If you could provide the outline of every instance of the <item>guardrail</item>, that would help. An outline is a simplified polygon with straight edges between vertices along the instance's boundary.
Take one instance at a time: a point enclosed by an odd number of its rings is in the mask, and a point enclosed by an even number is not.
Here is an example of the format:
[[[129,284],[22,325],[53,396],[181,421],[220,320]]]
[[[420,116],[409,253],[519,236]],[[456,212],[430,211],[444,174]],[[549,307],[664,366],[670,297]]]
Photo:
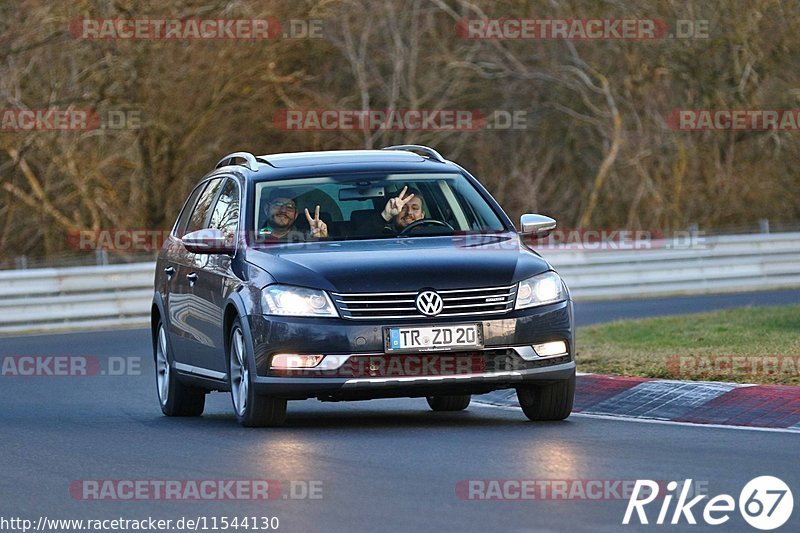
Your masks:
[[[550,261],[567,283],[576,299],[608,299],[671,294],[688,294],[754,290],[800,286],[800,233],[783,233],[704,237],[690,248],[684,248],[684,243],[671,241],[652,241],[653,250],[590,251],[541,251],[542,255]]]
[[[575,299],[611,299],[662,295],[753,290],[800,286],[800,233],[705,237],[690,249],[681,249],[682,243],[668,240],[651,242],[651,249],[603,251],[541,250],[542,255],[552,263],[566,281]],[[115,326],[144,326],[148,323],[155,264],[149,262],[114,266],[35,269],[0,272],[0,333],[7,333]]]
[[[149,262],[124,265],[35,269],[0,272],[0,332],[47,331],[51,330],[147,324],[153,295],[154,263]]]

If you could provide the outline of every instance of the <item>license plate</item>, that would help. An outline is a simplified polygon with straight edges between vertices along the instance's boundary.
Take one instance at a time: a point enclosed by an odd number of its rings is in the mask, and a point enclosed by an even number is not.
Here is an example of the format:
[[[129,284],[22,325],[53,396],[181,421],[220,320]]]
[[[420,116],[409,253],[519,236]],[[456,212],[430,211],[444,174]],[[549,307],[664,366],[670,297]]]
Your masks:
[[[465,325],[431,326],[419,327],[397,327],[385,328],[385,346],[387,352],[417,352],[477,348],[483,348],[482,330],[479,324],[467,324]]]

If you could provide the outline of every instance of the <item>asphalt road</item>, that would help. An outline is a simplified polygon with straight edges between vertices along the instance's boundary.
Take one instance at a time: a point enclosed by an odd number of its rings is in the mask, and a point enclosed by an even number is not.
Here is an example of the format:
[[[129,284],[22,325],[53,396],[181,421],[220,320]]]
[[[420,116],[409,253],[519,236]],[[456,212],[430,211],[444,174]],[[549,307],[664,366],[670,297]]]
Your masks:
[[[578,326],[631,318],[638,318],[695,313],[741,307],[756,306],[795,305],[800,304],[800,289],[787,290],[764,291],[684,296],[605,301],[578,301],[575,305],[575,313]]]
[[[666,481],[692,479],[711,496],[726,493],[737,499],[746,481],[761,475],[777,475],[793,488],[796,506],[800,505],[800,471],[797,434],[647,423],[574,416],[562,423],[531,424],[516,410],[472,405],[465,413],[432,413],[421,398],[348,403],[290,402],[286,428],[251,430],[237,426],[227,393],[210,395],[204,417],[197,419],[170,419],[162,416],[157,404],[148,334],[144,329],[0,338],[0,355],[67,355],[96,357],[105,370],[111,357],[142,363],[141,367],[117,376],[53,377],[0,376],[0,449],[5,464],[0,471],[0,517],[83,519],[171,519],[204,517],[209,531],[214,517],[278,517],[282,531],[610,531],[646,529],[644,526],[621,526],[627,499],[587,500],[478,501],[461,499],[455,490],[462,480],[571,480],[571,488],[586,480],[620,481],[642,479]],[[82,480],[264,480],[280,480],[283,492],[270,501],[136,501],[86,500],[69,488]],[[734,511],[728,523],[714,530],[755,531]],[[322,499],[283,499],[292,485],[299,498],[307,485],[320,492]],[[800,512],[797,508],[783,530],[800,530]],[[685,520],[678,526],[648,526],[646,530],[687,530]],[[651,521],[655,521],[662,499],[646,507]],[[604,316],[625,314],[607,303]],[[702,507],[694,516],[702,523]]]

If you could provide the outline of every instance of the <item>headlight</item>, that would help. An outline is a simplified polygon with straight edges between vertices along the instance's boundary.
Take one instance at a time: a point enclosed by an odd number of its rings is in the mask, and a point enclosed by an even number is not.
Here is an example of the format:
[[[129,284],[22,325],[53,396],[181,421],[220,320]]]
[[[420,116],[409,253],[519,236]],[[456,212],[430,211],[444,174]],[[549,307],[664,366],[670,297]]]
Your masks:
[[[272,285],[263,289],[264,297],[268,314],[287,316],[337,317],[338,313],[330,299],[324,291],[283,285]]]
[[[567,294],[564,285],[560,277],[555,272],[550,271],[527,279],[520,282],[518,287],[515,306],[515,309],[522,309],[556,302],[567,299]]]

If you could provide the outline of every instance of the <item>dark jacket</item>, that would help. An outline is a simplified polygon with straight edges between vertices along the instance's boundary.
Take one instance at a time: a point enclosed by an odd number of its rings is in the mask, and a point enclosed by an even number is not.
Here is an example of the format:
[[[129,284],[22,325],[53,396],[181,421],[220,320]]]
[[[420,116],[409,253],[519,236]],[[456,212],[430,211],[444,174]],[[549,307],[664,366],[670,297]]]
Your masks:
[[[393,221],[387,222],[384,220],[380,212],[376,212],[368,217],[361,221],[358,233],[365,235],[376,235],[374,236],[389,234],[396,235],[401,231],[396,226]]]

